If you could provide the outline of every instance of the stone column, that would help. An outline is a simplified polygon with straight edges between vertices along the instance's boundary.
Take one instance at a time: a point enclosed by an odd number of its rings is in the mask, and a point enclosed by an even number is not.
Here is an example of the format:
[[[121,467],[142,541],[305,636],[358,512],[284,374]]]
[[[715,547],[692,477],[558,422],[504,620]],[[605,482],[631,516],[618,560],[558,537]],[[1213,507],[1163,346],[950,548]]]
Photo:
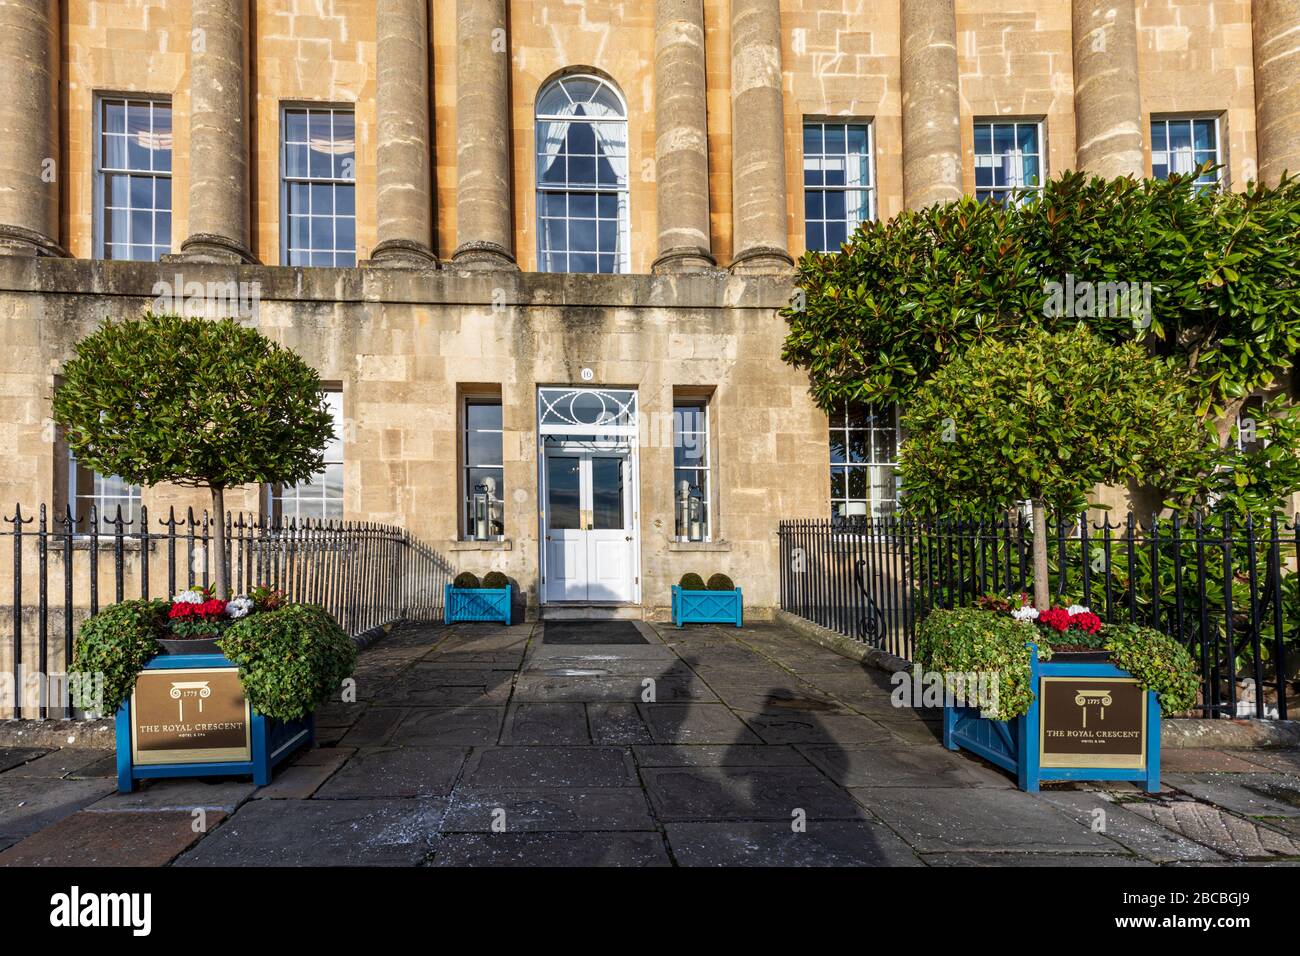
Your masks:
[[[651,269],[655,272],[684,272],[711,268],[716,264],[711,252],[708,175],[705,61],[702,0],[655,0],[656,180],[657,205],[658,255]]]
[[[246,59],[248,0],[192,0],[190,73],[191,83],[190,132],[189,236],[181,243],[181,258],[193,261],[224,262],[255,262],[249,249],[250,215],[248,124],[249,118]]]
[[[1137,57],[1137,29],[1133,0],[1072,0],[1073,67],[1075,88],[1076,160],[1078,170],[1108,179],[1123,176],[1146,177],[1146,167]]]
[[[428,267],[438,264],[433,251],[433,209],[430,162],[429,40],[427,0],[377,0],[377,82],[376,86],[377,140],[377,239],[370,265]]]
[[[1253,0],[1251,5],[1254,59],[1254,71],[1259,182],[1275,186],[1283,172],[1300,175],[1300,0]]]
[[[5,91],[0,97],[0,255],[66,255],[58,245],[60,187],[58,109],[59,52],[59,6],[57,0],[0,0],[0,73],[5,79]]]
[[[734,254],[731,269],[736,272],[776,272],[791,269],[793,262],[788,253],[784,127],[781,56],[781,26],[778,0],[731,0],[732,170]]]
[[[457,0],[457,248],[452,256],[456,267],[474,269],[514,269],[511,162],[510,48],[508,43],[507,0]]]
[[[959,199],[962,195],[962,162],[960,97],[954,0],[901,0],[900,27],[903,186],[905,207],[913,211],[937,203]]]

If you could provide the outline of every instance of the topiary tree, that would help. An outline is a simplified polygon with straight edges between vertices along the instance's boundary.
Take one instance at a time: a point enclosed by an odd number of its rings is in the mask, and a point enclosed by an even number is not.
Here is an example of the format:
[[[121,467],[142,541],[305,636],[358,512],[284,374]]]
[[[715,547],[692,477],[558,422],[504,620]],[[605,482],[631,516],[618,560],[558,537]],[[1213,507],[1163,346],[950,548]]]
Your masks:
[[[300,356],[231,319],[217,321],[147,313],[140,318],[109,322],[77,344],[75,357],[65,365],[53,402],[54,416],[77,459],[94,470],[146,486],[164,482],[210,488],[215,519],[216,585],[218,597],[229,598],[224,489],[249,483],[293,483],[306,480],[323,467],[323,448],[334,432],[319,376]]]
[[[1030,329],[1011,343],[995,339],[973,346],[937,371],[914,395],[900,421],[908,437],[900,454],[904,506],[908,511],[982,514],[1032,500],[1035,605],[1049,606],[1045,509],[1078,509],[1094,486],[1183,470],[1202,453],[1209,436],[1196,420],[1186,376],[1168,361],[1149,356],[1138,344],[1108,345],[1082,326],[1058,334]]]

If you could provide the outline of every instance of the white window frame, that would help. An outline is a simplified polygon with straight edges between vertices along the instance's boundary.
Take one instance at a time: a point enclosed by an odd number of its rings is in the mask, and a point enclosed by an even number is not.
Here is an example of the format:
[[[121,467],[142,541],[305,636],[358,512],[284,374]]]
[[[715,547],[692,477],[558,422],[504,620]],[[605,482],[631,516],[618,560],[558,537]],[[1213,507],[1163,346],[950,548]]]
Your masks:
[[[344,517],[346,488],[346,450],[344,440],[344,409],[342,388],[337,387],[325,387],[324,392],[333,417],[338,454],[337,458],[325,458],[322,465],[319,495],[303,496],[300,485],[282,485],[270,484],[265,486],[267,513],[272,520],[286,522],[291,519],[298,521],[309,519],[315,521],[340,520]],[[337,498],[329,496],[324,481],[325,469],[331,465],[339,465],[341,485]],[[320,514],[313,512],[303,515],[303,503],[320,504]]]
[[[1008,153],[981,153],[977,151],[973,136],[972,147],[975,171],[984,166],[995,168],[1011,156],[1011,182],[1004,186],[975,186],[976,200],[998,202],[992,194],[1001,192],[1006,194],[1006,201],[1022,204],[1031,200],[1036,194],[1040,194],[1048,177],[1047,154],[1044,123],[1042,119],[1027,119],[1010,117],[976,118],[972,125],[972,134],[976,133],[980,127],[989,126],[990,150],[993,148],[994,126],[1013,126],[1013,149]],[[1039,181],[1034,184],[1024,183],[1022,159],[1026,156],[1037,156],[1039,169]],[[1021,150],[1019,146],[1019,129],[1022,125],[1034,127],[1037,152],[1033,153]]]
[[[713,503],[715,481],[712,466],[712,451],[711,428],[712,423],[711,402],[708,397],[674,397],[673,406],[673,448],[674,456],[672,480],[672,498],[674,506],[674,541],[689,542],[689,531],[684,535],[677,533],[676,524],[677,484],[677,471],[687,470],[703,474],[705,487],[701,488],[704,514],[702,542],[713,541],[714,510]],[[677,449],[685,435],[700,436],[704,439],[699,465],[678,466],[675,461]],[[702,416],[703,430],[684,430],[677,409],[685,407],[698,409]]]
[[[501,396],[489,394],[467,394],[462,397],[460,412],[461,416],[460,435],[461,452],[460,456],[461,466],[460,482],[462,486],[461,514],[462,540],[475,540],[472,515],[474,488],[470,476],[472,470],[492,470],[498,474],[497,502],[501,512],[502,533],[490,536],[489,540],[504,540],[506,529],[504,505],[504,405]],[[476,406],[496,406],[501,410],[502,427],[498,429],[475,429],[484,434],[497,433],[501,442],[501,465],[485,465],[470,462],[470,437],[469,407]]]
[[[357,221],[355,164],[357,155],[356,142],[356,109],[354,104],[304,103],[281,103],[279,124],[280,182],[280,255],[282,264],[321,268],[353,268],[357,261]],[[289,114],[306,112],[309,129],[312,114],[329,113],[330,119],[331,146],[338,144],[334,131],[334,115],[349,114],[353,121],[353,157],[352,176],[311,176],[309,167],[307,175],[289,175],[287,130]],[[292,243],[290,194],[293,185],[307,185],[309,194],[312,186],[328,185],[331,193],[331,212],[319,216],[309,210],[305,215],[308,219],[308,248],[296,249]],[[310,218],[328,218],[334,221],[333,233],[336,249],[316,249],[310,245]],[[347,250],[337,249],[338,221],[350,218],[353,228],[353,243],[351,251],[351,261],[347,261]],[[336,212],[338,186],[350,187],[352,191],[352,210],[350,214]],[[328,254],[333,260],[329,265],[312,263],[313,258]],[[290,259],[295,254],[306,254],[309,261],[294,263]]]
[[[123,495],[109,495],[100,488],[100,482],[110,479],[121,480],[115,476],[105,476],[87,467],[83,469],[90,475],[91,487],[88,494],[79,488],[78,472],[81,468],[72,449],[67,447],[67,501],[79,534],[88,534],[91,530],[88,524],[91,505],[95,507],[99,524],[98,533],[115,533],[116,525],[117,506],[123,506],[123,532],[140,531],[138,524],[142,502],[142,489],[140,485],[124,483],[127,492]],[[79,508],[82,501],[87,502],[84,512]]]
[[[1210,173],[1211,179],[1198,178],[1198,184],[1222,189],[1226,182],[1226,168],[1222,168],[1223,160],[1221,114],[1154,114],[1150,119],[1152,178],[1167,179],[1169,175],[1177,173],[1190,173],[1198,164],[1196,153],[1205,151],[1196,149],[1194,143],[1195,123],[1208,121],[1212,123],[1214,142],[1212,161],[1217,168]],[[1186,150],[1180,149],[1176,150],[1169,147],[1169,124],[1188,124],[1188,140],[1192,145]],[[1157,125],[1163,126],[1165,149],[1157,149],[1155,145],[1155,134]],[[1162,177],[1156,175],[1157,156],[1163,157],[1166,175]]]
[[[106,106],[113,103],[121,103],[129,110],[132,105],[148,104],[150,108],[150,133],[154,133],[153,111],[160,106],[165,107],[174,120],[173,106],[170,96],[144,93],[118,94],[97,91],[94,97],[93,113],[92,254],[95,259],[109,259],[110,244],[106,240],[106,220],[109,215],[107,204],[106,176],[121,175],[132,177],[149,177],[153,182],[153,205],[147,208],[153,217],[154,241],[147,244],[153,249],[153,258],[149,260],[119,260],[124,261],[158,261],[161,256],[171,252],[173,227],[174,193],[173,169],[175,156],[174,139],[170,150],[171,158],[168,169],[135,170],[128,167],[106,168],[103,143],[105,134],[103,119]],[[158,214],[166,211],[168,218],[168,235],[165,243],[158,243],[156,234]],[[169,185],[169,202],[165,210],[157,204],[157,182],[165,179]],[[125,212],[129,229],[133,212],[141,211],[128,206]],[[146,244],[127,242],[128,247]]]
[[[835,253],[839,249],[826,249],[812,250],[807,244],[807,226],[810,221],[822,223],[823,245],[825,241],[825,223],[838,221],[825,217],[825,194],[832,192],[848,193],[853,192],[865,192],[867,196],[867,213],[862,222],[874,221],[878,218],[875,149],[874,121],[870,119],[805,117],[801,129],[801,136],[805,137],[809,127],[819,126],[822,138],[822,152],[815,157],[823,161],[828,155],[825,150],[826,127],[843,126],[845,133],[845,165],[847,170],[848,146],[848,128],[859,127],[866,129],[866,155],[867,185],[807,185],[805,174],[803,187],[804,207],[804,246],[810,250]],[[810,191],[823,193],[823,214],[820,219],[812,220],[807,219],[807,197]],[[844,221],[847,242],[857,228],[859,222],[851,222],[848,216],[848,204],[846,200]],[[806,173],[810,154],[802,152],[802,164]]]
[[[828,421],[828,445],[837,432],[841,435],[845,450],[845,462],[835,462],[831,456],[829,476],[831,480],[830,511],[833,520],[836,516],[836,504],[843,505],[840,517],[848,517],[849,503],[863,503],[866,508],[865,517],[869,519],[895,515],[897,511],[900,484],[898,468],[899,449],[901,442],[898,406],[892,403],[878,403],[866,405],[876,415],[882,406],[889,409],[890,423],[887,429],[874,424],[866,427],[855,427],[848,424],[850,403],[845,402]],[[867,432],[867,460],[863,462],[849,462],[849,432]],[[876,445],[872,439],[877,431],[892,431],[892,454],[889,461],[876,461]],[[874,492],[877,486],[875,471],[887,468],[893,475],[893,497],[876,499]],[[866,475],[866,497],[851,494],[850,472],[861,469]],[[843,496],[836,496],[834,486],[836,469],[843,469]],[[881,511],[887,500],[889,511]]]
[[[534,108],[534,141],[535,221],[537,225],[536,255],[538,272],[569,273],[568,265],[571,256],[575,254],[568,241],[569,224],[573,221],[568,212],[568,197],[575,194],[595,194],[597,203],[596,240],[597,249],[588,254],[597,257],[597,270],[591,274],[628,274],[631,270],[631,210],[630,201],[631,155],[630,127],[627,102],[621,91],[610,81],[598,75],[586,73],[575,73],[557,76],[540,87],[535,102],[539,105],[553,88],[571,80],[584,80],[597,83],[611,92],[619,103],[623,115],[616,118],[575,118],[570,115],[540,112]],[[582,186],[549,186],[542,183],[541,125],[548,122],[605,122],[621,122],[624,126],[627,172],[621,185],[611,188],[600,185]],[[562,219],[566,228],[565,269],[547,269],[546,230],[543,223],[543,197],[549,195],[566,195],[566,210]],[[599,221],[600,195],[614,195],[620,217],[618,224],[619,246],[613,273],[599,273]],[[579,250],[576,254],[587,255],[585,251]],[[562,217],[546,216],[551,220]]]

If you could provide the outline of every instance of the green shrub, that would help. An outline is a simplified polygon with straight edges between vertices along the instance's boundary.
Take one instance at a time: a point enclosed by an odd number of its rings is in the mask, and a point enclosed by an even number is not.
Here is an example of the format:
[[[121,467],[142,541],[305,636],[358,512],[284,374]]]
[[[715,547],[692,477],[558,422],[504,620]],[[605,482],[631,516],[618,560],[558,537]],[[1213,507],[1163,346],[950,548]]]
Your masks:
[[[132,600],[109,606],[83,623],[80,628],[74,649],[74,668],[78,672],[90,675],[103,674],[102,713],[111,715],[128,699],[133,691],[137,676],[147,662],[159,652],[157,638],[163,634],[170,604],[163,600]]]
[[[503,589],[509,585],[509,579],[504,573],[497,571],[493,571],[486,574],[482,579],[481,586],[486,589]]]
[[[711,575],[707,582],[706,587],[707,590],[716,591],[734,590],[735,586],[731,578],[725,574],[719,572]]]
[[[679,583],[679,587],[683,590],[693,590],[691,591],[705,590],[705,584],[702,578],[697,574],[693,572],[688,572],[682,576]]]
[[[322,702],[339,693],[341,682],[351,675],[356,661],[356,646],[329,614],[317,605],[289,604],[277,610],[251,615],[236,622],[219,642],[222,651],[239,669],[239,676],[251,705],[260,714],[283,721],[300,719]]]
[[[452,583],[454,588],[461,589],[478,589],[482,586],[477,576],[471,572],[467,571],[463,571],[456,575]]]
[[[1185,711],[1195,704],[1200,683],[1197,666],[1186,649],[1170,636],[1149,627],[1129,623],[1105,625],[1102,630],[1105,650],[1109,650],[1113,664],[1132,674],[1145,689],[1156,692],[1163,712],[1169,714]]]
[[[1027,713],[1034,699],[1028,644],[1037,637],[1036,629],[1011,617],[987,612],[976,608],[934,609],[920,624],[917,634],[917,661],[927,671],[945,673],[945,685],[954,694],[959,692],[960,674],[986,674],[995,680],[996,700],[992,708],[982,712],[983,716],[998,720],[1008,720]],[[1049,648],[1040,646],[1040,657],[1045,660],[1052,655]]]

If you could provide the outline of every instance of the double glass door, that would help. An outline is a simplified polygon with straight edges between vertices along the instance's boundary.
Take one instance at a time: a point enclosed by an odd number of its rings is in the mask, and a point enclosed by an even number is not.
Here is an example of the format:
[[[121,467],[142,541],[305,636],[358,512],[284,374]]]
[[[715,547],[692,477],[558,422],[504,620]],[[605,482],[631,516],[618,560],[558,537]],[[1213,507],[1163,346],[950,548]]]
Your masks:
[[[632,490],[631,449],[625,445],[588,442],[557,442],[546,446],[543,474],[545,484],[543,522],[545,557],[544,600],[582,602],[632,602],[635,598],[635,544]]]

